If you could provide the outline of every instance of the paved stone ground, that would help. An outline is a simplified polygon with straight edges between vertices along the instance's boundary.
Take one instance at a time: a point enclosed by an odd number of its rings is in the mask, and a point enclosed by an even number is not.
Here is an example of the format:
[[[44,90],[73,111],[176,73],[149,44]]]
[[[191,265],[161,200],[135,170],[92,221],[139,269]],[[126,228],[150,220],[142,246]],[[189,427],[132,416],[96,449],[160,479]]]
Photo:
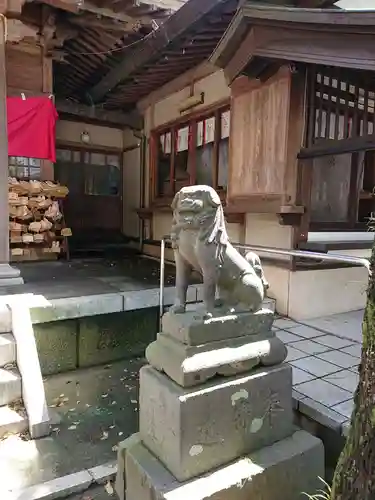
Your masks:
[[[74,259],[70,261],[61,260],[50,262],[32,262],[16,264],[26,284],[1,288],[0,294],[5,295],[17,293],[30,293],[43,295],[48,299],[72,297],[100,294],[142,290],[159,287],[160,264],[156,261],[135,255],[128,255],[124,254],[120,259],[117,255],[112,258],[96,258]],[[174,285],[175,267],[166,264],[165,271],[165,286]]]
[[[97,368],[86,369],[49,377],[45,380],[45,384],[48,404],[54,408],[62,418],[61,423],[53,427],[51,436],[34,441],[27,441],[18,436],[13,436],[0,442],[0,468],[1,474],[0,493],[15,488],[22,488],[50,480],[112,461],[116,461],[117,443],[138,429],[138,372],[144,360],[138,359]]]
[[[294,399],[295,408],[308,417],[345,435],[347,431],[353,407],[353,395],[358,383],[358,366],[360,362],[361,350],[361,323],[364,311],[355,311],[347,313],[306,321],[302,324],[288,319],[277,319],[274,324],[277,336],[287,344],[288,350],[288,356],[287,361],[292,365],[293,371]]]
[[[107,491],[106,486],[98,485],[99,486],[94,486],[90,488],[84,492],[77,494],[68,496],[65,500],[118,500],[118,497],[115,492],[112,493],[111,489]],[[110,491],[111,495],[107,492]]]
[[[117,443],[138,429],[138,371],[145,360],[139,359],[49,377],[45,381],[48,404],[57,410],[62,419],[59,425],[54,426],[52,436],[36,441],[25,441],[16,436],[0,442],[0,467],[2,478],[0,491],[12,489],[16,484],[18,488],[43,482],[111,461],[116,459]],[[288,346],[288,360],[293,368],[294,390],[294,405],[299,412],[345,435],[353,404],[353,395],[358,379],[357,368],[360,360],[361,342],[361,323],[363,310],[300,323],[282,317],[276,320],[274,326],[276,333]],[[88,491],[85,498],[84,494],[73,496],[68,500],[107,500],[106,495],[111,498],[102,486],[94,486]]]

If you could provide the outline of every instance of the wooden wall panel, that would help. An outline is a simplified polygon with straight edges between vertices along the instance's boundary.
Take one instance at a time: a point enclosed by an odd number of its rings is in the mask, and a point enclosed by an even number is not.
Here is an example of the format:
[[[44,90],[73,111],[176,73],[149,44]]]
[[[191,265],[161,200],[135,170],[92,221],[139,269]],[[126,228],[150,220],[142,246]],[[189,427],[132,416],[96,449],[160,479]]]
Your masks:
[[[42,48],[35,46],[27,49],[21,45],[6,45],[6,75],[8,91],[8,96],[22,91],[40,93],[43,91],[43,59]]]
[[[248,80],[248,85],[241,84],[239,92],[232,88],[231,119],[231,134],[230,163],[228,189],[229,200],[259,197],[267,198],[280,197],[285,191],[285,176],[286,172],[291,74],[282,67],[279,72],[266,83]]]
[[[6,49],[6,66],[7,96],[20,95],[22,91],[27,95],[34,95],[49,94],[53,92],[53,83],[52,60],[44,56],[42,47],[31,43],[22,43],[18,44],[7,44]],[[54,180],[54,165],[48,160],[41,160],[41,178],[44,180]]]

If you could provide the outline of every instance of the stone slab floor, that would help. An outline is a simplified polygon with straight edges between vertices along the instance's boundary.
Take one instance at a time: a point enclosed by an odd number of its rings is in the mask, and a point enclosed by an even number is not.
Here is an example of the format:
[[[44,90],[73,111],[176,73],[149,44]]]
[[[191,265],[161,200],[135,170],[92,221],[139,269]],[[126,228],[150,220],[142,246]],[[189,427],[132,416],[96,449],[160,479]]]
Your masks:
[[[72,495],[71,495],[64,500],[117,500],[118,498],[115,492],[112,493],[112,489],[108,492],[105,485],[99,485],[90,488],[84,492]]]
[[[138,426],[138,371],[145,360],[137,359],[101,367],[86,369],[48,377],[45,381],[48,404],[58,412],[62,419],[61,423],[53,427],[52,436],[36,441],[27,441],[16,435],[0,442],[0,468],[2,475],[0,486],[0,499],[1,491],[24,487],[116,460],[116,447],[119,441],[136,431]],[[276,319],[274,326],[276,333],[288,346],[288,360],[293,368],[294,390],[294,406],[300,413],[342,434],[346,432],[353,403],[353,393],[357,385],[361,346],[361,325],[363,310],[309,321],[303,323],[281,318]],[[103,486],[99,485],[80,495],[72,496],[70,500],[106,500],[111,497]]]
[[[102,258],[75,258],[70,261],[62,260],[47,262],[30,262],[13,264],[20,270],[25,283],[21,285],[1,288],[0,294],[5,295],[17,293],[31,293],[43,295],[48,299],[73,297],[89,295],[142,290],[159,287],[160,264],[153,260],[130,254],[124,254],[121,258],[117,256]],[[174,285],[175,267],[166,264],[165,275],[165,286]]]
[[[62,421],[53,427],[52,434],[48,437],[34,441],[26,440],[19,436],[12,436],[0,442],[0,469],[1,473],[0,498],[3,498],[2,492],[14,489],[19,489],[116,460],[117,443],[136,431],[138,424],[138,372],[145,360],[137,359],[96,368],[86,369],[48,377],[45,382],[48,405],[58,412]]]
[[[315,319],[298,323],[288,319],[277,319],[274,324],[277,336],[287,344],[288,350],[288,356],[287,361],[292,365],[293,371],[294,399],[295,408],[301,413],[327,427],[346,435],[353,406],[353,395],[358,382],[358,366],[360,362],[361,350],[361,326],[363,311],[353,311],[353,312]]]

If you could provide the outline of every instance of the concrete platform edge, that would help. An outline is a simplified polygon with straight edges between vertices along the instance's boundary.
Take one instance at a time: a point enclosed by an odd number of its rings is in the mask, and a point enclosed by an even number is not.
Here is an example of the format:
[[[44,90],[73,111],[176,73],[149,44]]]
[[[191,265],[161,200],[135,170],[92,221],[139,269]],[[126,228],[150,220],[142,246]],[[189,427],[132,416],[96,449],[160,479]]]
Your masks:
[[[30,293],[0,296],[0,333],[7,333],[12,331],[11,322],[10,304],[20,302],[29,308],[32,322],[34,324],[46,323],[92,316],[122,312],[155,307],[159,306],[159,288],[155,287],[150,289],[108,293],[51,299],[47,299],[43,296]],[[201,285],[191,285],[188,292],[188,303],[201,302]],[[165,288],[164,304],[167,308],[173,304],[175,295],[175,286]],[[267,306],[274,309],[274,300],[266,298]]]
[[[108,481],[114,480],[117,472],[117,465],[115,460],[101,465],[57,478],[52,480],[27,487],[22,489],[5,492],[0,492],[2,500],[53,500],[65,497],[72,494],[83,492],[91,486],[97,484],[104,484]]]
[[[32,323],[36,324],[66,320],[112,313],[123,312],[145,308],[157,307],[159,303],[159,288],[150,288],[152,289],[124,292],[119,292],[80,296],[76,297],[57,298],[49,300],[40,295],[35,295],[31,293],[25,294],[0,296],[0,333],[7,333],[12,331],[11,324],[11,319],[10,304],[14,303],[23,302],[29,308],[31,317]],[[175,293],[175,287],[166,287],[165,292],[165,305],[168,306],[172,305]],[[190,303],[196,303],[198,292],[196,286],[192,286],[188,298]]]

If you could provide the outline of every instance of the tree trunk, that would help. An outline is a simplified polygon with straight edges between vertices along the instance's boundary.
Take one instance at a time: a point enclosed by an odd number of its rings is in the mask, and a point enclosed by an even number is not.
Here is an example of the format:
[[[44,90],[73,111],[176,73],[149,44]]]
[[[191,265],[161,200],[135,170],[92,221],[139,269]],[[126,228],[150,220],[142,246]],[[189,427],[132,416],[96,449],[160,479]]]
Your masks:
[[[362,326],[362,334],[363,340],[361,364],[359,370],[360,376],[358,386],[354,396],[354,408],[351,420],[351,426],[347,440],[338,462],[334,476],[331,495],[331,500],[375,500],[375,243],[373,244],[370,263],[371,273],[368,285],[366,306]]]

